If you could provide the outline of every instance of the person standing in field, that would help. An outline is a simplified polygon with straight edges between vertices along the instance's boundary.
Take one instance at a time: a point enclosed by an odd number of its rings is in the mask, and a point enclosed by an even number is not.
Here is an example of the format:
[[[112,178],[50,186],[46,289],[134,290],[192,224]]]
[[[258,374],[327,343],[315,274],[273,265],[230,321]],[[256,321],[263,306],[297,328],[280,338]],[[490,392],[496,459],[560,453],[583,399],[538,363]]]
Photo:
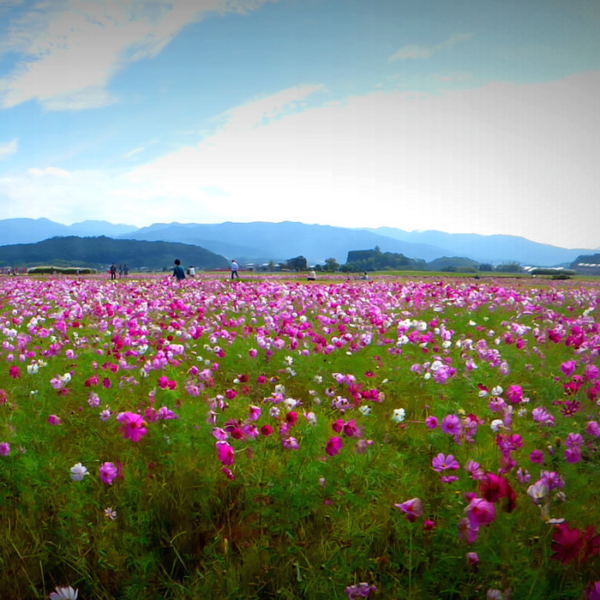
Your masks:
[[[113,262],[109,270],[110,274],[110,278],[111,280],[115,280],[116,278],[116,274],[117,270],[115,265]]]
[[[238,278],[239,280],[239,275],[238,271],[239,267],[236,261],[232,259],[231,268],[231,279]]]
[[[190,266],[188,270],[190,277],[195,277],[195,268],[194,266]]]
[[[174,262],[175,266],[173,270],[173,274],[172,274],[177,280],[178,281],[184,280],[186,278],[185,274],[185,270],[181,266],[181,262],[178,258]]]

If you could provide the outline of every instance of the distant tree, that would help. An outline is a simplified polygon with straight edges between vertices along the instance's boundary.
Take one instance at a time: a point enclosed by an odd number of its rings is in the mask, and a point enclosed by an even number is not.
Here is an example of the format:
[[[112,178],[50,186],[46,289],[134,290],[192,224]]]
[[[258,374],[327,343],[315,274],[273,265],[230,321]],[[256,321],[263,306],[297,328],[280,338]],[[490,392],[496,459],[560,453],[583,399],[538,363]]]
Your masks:
[[[334,272],[338,270],[340,266],[335,258],[328,258],[325,260],[325,264],[324,268],[325,270],[330,272]]]
[[[322,272],[323,270],[323,266],[319,264],[316,264],[314,268],[316,272]]]
[[[508,262],[497,266],[496,269],[497,272],[510,273],[521,273],[522,269],[521,265],[517,262]]]
[[[486,263],[480,263],[478,267],[479,271],[484,272],[490,272],[494,270],[494,268],[492,264]]]
[[[308,264],[307,259],[303,256],[299,256],[294,258],[288,259],[286,262],[286,267],[293,270],[298,271],[306,270],[308,268]]]

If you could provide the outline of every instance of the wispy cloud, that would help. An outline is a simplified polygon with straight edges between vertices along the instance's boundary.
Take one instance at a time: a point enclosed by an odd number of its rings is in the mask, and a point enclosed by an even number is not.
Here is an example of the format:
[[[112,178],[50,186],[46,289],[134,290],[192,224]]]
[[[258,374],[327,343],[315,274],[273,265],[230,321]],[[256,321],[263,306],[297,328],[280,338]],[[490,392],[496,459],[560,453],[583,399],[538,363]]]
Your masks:
[[[306,106],[305,101],[308,96],[324,89],[324,85],[316,84],[290,88],[265,97],[252,100],[243,105],[227,111],[217,119],[225,122],[224,130],[244,130],[267,124],[271,121],[302,110]]]
[[[445,41],[436,45],[431,46],[419,45],[407,45],[402,47],[391,56],[389,57],[388,62],[393,62],[398,60],[417,59],[425,59],[431,57],[435,52],[450,48],[457,43],[465,41],[471,38],[474,34],[455,34]]]
[[[31,168],[27,171],[36,178],[46,176],[51,176],[56,177],[67,178],[72,175],[66,170],[54,167],[48,167],[43,169],[35,168]]]
[[[50,2],[40,0],[21,16],[14,16],[0,42],[0,55],[10,51],[22,57],[12,73],[0,82],[0,98],[2,107],[9,108],[32,99],[38,100],[48,110],[77,110],[107,105],[117,101],[106,89],[112,75],[132,62],[157,56],[187,24],[204,19],[208,15],[255,10],[270,0],[146,0],[142,2],[134,0],[54,0]]]
[[[4,143],[0,143],[0,161],[7,157],[11,155],[16,153],[18,149],[18,141],[16,138],[8,142]]]
[[[129,159],[135,156],[140,153],[144,152],[147,149],[144,147],[138,147],[124,154],[124,158]]]

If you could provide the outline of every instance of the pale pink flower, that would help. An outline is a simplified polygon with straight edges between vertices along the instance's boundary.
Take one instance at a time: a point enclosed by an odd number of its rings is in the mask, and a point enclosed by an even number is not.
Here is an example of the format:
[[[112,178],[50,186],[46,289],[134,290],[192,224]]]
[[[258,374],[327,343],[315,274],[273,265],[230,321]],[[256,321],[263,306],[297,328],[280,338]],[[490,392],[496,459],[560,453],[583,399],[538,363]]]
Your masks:
[[[399,504],[393,505],[398,508],[405,513],[406,517],[408,521],[413,522],[419,517],[423,516],[423,505],[422,501],[418,498],[414,498]]]

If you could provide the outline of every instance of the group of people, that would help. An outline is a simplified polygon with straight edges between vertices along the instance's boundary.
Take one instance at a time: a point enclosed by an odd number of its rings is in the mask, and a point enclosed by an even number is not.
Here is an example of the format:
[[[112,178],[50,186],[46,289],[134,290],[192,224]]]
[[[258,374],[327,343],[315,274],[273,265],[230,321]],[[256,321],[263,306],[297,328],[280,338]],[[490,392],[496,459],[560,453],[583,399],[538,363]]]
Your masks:
[[[124,264],[123,265],[119,264],[118,269],[114,263],[112,263],[109,269],[110,277],[111,280],[115,280],[117,277],[117,271],[119,278],[124,277],[128,277],[129,269],[128,265]]]
[[[186,279],[186,273],[184,269],[181,265],[181,261],[177,259],[173,262],[175,264],[172,275],[174,277],[179,281]],[[236,261],[232,259],[231,264],[231,279],[239,278],[239,272],[238,274],[239,267]],[[188,275],[191,277],[195,277],[195,268],[191,266],[188,269]]]

